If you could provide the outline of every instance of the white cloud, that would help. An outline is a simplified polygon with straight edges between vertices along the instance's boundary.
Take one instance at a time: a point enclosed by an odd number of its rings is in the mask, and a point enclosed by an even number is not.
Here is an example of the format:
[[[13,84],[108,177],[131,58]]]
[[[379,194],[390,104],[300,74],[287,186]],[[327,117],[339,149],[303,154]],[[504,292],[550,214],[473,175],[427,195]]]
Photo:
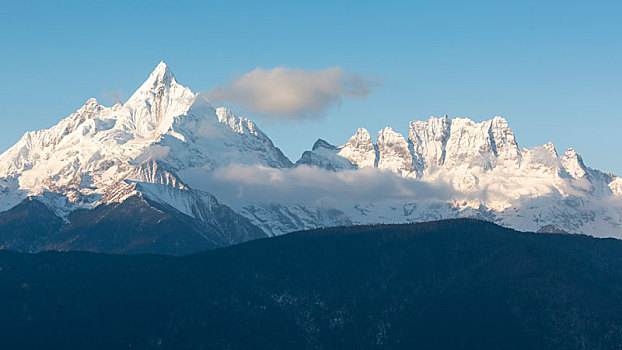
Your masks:
[[[278,169],[257,165],[242,165],[234,164],[209,172],[202,168],[198,168],[182,171],[181,176],[191,187],[207,191],[213,194],[224,202],[235,207],[249,203],[292,203],[319,206],[338,207],[348,203],[360,201],[370,201],[375,202],[401,200],[417,200],[421,199],[446,201],[453,197],[453,190],[446,184],[428,183],[412,179],[406,179],[389,172],[385,172],[372,168],[364,168],[356,170],[346,170],[335,172],[315,167],[301,166],[289,169]]]
[[[300,69],[280,67],[269,70],[258,68],[231,81],[228,85],[216,87],[208,92],[209,99],[216,104],[229,103],[239,106],[249,111],[269,117],[294,120],[299,119],[322,117],[329,108],[339,105],[344,98],[362,98],[368,95],[374,82],[356,73],[345,72],[339,67],[333,67],[320,70],[308,71]]]
[[[110,91],[106,90],[102,91],[101,96],[103,100],[104,103],[111,105],[113,105],[117,103],[122,102],[125,100],[125,96],[124,92],[120,89],[118,90],[114,90]]]
[[[353,170],[329,171],[318,167],[300,166],[288,169],[279,169],[256,165],[231,164],[211,171],[204,168],[194,168],[181,171],[180,175],[185,182],[193,188],[210,192],[227,204],[238,208],[249,203],[278,203],[340,208],[359,202],[379,203],[435,202],[461,202],[494,203],[504,205],[531,198],[534,192],[556,198],[561,194],[546,180],[537,179],[524,181],[511,174],[500,172],[479,175],[481,181],[473,186],[456,186],[460,179],[451,174],[443,175],[425,180],[405,178],[393,173],[369,167]],[[581,196],[583,183],[579,182],[561,186],[566,195]]]

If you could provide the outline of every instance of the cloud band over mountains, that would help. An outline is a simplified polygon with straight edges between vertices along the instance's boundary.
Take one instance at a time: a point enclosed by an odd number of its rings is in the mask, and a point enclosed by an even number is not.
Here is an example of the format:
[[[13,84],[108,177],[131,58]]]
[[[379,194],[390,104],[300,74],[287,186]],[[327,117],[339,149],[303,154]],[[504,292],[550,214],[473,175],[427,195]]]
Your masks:
[[[204,168],[191,168],[181,172],[183,178],[191,187],[211,193],[228,205],[238,208],[250,203],[264,203],[298,204],[323,207],[348,207],[357,202],[368,202],[377,203],[391,201],[425,200],[436,201],[447,201],[456,197],[457,192],[444,182],[430,183],[414,179],[403,178],[391,172],[381,171],[374,168],[364,168],[353,170],[332,171],[312,166],[300,166],[292,168],[280,169],[257,165],[231,164],[209,172]]]
[[[323,117],[328,109],[338,105],[345,99],[365,98],[369,93],[375,82],[356,73],[345,72],[339,67],[334,67],[318,70],[307,70],[283,67],[277,67],[272,69],[257,68],[252,71],[234,79],[224,86],[218,86],[210,90],[207,94],[210,100],[215,104],[228,103],[241,107],[250,112],[256,113],[267,117],[290,120],[298,120]]]

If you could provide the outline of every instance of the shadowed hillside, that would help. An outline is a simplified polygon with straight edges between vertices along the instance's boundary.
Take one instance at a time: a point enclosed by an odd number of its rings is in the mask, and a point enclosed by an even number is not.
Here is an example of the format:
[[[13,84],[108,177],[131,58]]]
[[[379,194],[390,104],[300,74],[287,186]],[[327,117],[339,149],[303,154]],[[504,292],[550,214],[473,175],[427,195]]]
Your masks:
[[[622,241],[571,235],[521,233],[476,220],[452,220],[419,224],[363,226],[306,231],[183,257],[147,256],[114,256],[77,252],[26,254],[0,250],[0,323],[3,349],[253,349],[377,349],[530,349],[618,349],[622,343]]]

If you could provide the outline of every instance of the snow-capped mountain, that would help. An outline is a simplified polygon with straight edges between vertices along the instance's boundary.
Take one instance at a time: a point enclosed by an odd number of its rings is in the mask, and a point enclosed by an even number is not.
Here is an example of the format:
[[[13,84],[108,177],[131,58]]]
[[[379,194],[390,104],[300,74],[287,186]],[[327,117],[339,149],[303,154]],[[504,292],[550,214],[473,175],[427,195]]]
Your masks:
[[[498,117],[479,123],[463,118],[450,119],[446,116],[441,118],[430,117],[427,121],[410,122],[408,139],[388,127],[378,132],[377,140],[374,144],[368,131],[360,128],[343,146],[334,146],[318,139],[312,150],[305,152],[298,164],[312,165],[331,170],[373,167],[384,172],[391,172],[405,179],[436,185],[450,191],[449,200],[430,200],[419,198],[359,202],[340,208],[354,223],[385,223],[419,221],[458,217],[477,217],[522,230],[536,231],[549,226],[570,233],[581,233],[605,237],[622,237],[622,181],[619,177],[587,167],[578,153],[572,147],[559,157],[553,143],[527,149],[520,149],[506,120]]]
[[[479,123],[467,119],[433,118],[410,122],[408,138],[388,127],[379,131],[375,139],[362,127],[340,147],[319,139],[294,165],[254,123],[223,108],[214,108],[205,96],[179,84],[168,67],[161,62],[138,90],[124,103],[105,108],[92,98],[85,105],[50,129],[27,133],[12,147],[0,155],[0,247],[34,251],[46,249],[75,249],[111,252],[155,252],[180,254],[308,228],[365,223],[405,222],[457,217],[479,217],[521,230],[558,230],[602,236],[622,237],[622,178],[587,167],[578,153],[571,148],[560,157],[551,143],[529,149],[520,149],[505,119],[498,117]],[[251,171],[252,180],[259,186],[312,170],[315,178],[297,177],[293,183],[305,185],[305,191],[314,192],[314,185],[329,186],[334,179],[348,183],[355,181],[358,174],[380,174],[401,187],[426,186],[443,194],[434,198],[399,190],[399,196],[360,196],[310,202],[293,198],[246,198],[242,185],[231,190],[211,183],[209,179],[220,176],[221,181],[243,181],[245,169],[269,172],[268,180],[258,184],[260,177]],[[283,187],[271,191],[290,193]],[[364,194],[365,187],[355,189]]]
[[[170,170],[176,171],[192,167],[204,167],[211,169],[232,162],[258,164],[274,167],[288,167],[293,165],[252,122],[245,118],[237,117],[225,108],[214,109],[204,97],[177,83],[172,73],[164,63],[160,63],[146,81],[123,105],[119,104],[109,108],[102,106],[94,99],[89,99],[83,107],[50,129],[27,133],[12,147],[0,156],[0,175],[4,180],[4,188],[19,188],[21,192],[9,191],[0,198],[0,209],[7,209],[23,199],[23,194],[36,195],[46,191],[67,193],[71,192],[70,201],[77,204],[101,203],[101,195],[114,183],[138,176],[141,181],[140,163],[155,160],[166,164]]]
[[[43,203],[57,216],[66,222],[63,229],[71,227],[71,214],[79,210],[92,210],[101,206],[115,206],[137,196],[145,206],[157,211],[162,208],[151,208],[153,203],[169,207],[193,222],[198,235],[215,242],[214,246],[230,244],[265,236],[262,231],[221,203],[208,193],[191,189],[174,173],[189,168],[203,168],[208,170],[230,162],[266,165],[272,167],[291,167],[291,163],[253,123],[245,118],[237,117],[225,108],[214,109],[204,97],[177,83],[175,77],[164,63],[160,63],[138,90],[123,104],[105,107],[90,98],[83,107],[50,129],[27,133],[12,147],[0,156],[0,210],[7,211],[29,198],[34,198]],[[52,238],[43,246],[63,246]],[[10,248],[19,246],[0,242],[0,246]],[[235,230],[231,230],[233,221],[237,223]],[[73,242],[75,237],[63,241]]]

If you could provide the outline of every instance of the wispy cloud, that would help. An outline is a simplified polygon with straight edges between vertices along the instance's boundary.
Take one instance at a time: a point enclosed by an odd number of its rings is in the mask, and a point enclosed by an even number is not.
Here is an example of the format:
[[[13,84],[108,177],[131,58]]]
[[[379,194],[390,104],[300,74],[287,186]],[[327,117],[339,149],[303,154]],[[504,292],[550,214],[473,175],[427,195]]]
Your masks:
[[[315,167],[301,166],[289,169],[278,169],[257,165],[245,165],[234,164],[209,172],[201,168],[182,171],[182,177],[190,186],[210,192],[228,204],[235,206],[251,203],[292,203],[319,206],[338,207],[357,201],[369,201],[378,202],[383,201],[424,199],[433,200],[448,200],[453,197],[454,191],[445,184],[426,183],[418,180],[403,178],[389,172],[385,172],[372,168],[364,168],[356,170],[347,170],[336,172]]]
[[[239,106],[249,111],[268,117],[283,119],[297,120],[323,117],[328,109],[340,104],[344,98],[363,98],[368,95],[377,81],[351,72],[345,72],[339,67],[333,67],[320,70],[306,70],[283,67],[279,67],[268,70],[260,67],[231,81],[227,85],[215,87],[208,92],[208,96],[214,104],[228,103]]]
[[[102,99],[105,104],[113,105],[119,102],[123,102],[124,101],[126,96],[125,95],[123,91],[119,89],[120,90],[114,90],[110,91],[106,90],[102,91],[101,96]]]

